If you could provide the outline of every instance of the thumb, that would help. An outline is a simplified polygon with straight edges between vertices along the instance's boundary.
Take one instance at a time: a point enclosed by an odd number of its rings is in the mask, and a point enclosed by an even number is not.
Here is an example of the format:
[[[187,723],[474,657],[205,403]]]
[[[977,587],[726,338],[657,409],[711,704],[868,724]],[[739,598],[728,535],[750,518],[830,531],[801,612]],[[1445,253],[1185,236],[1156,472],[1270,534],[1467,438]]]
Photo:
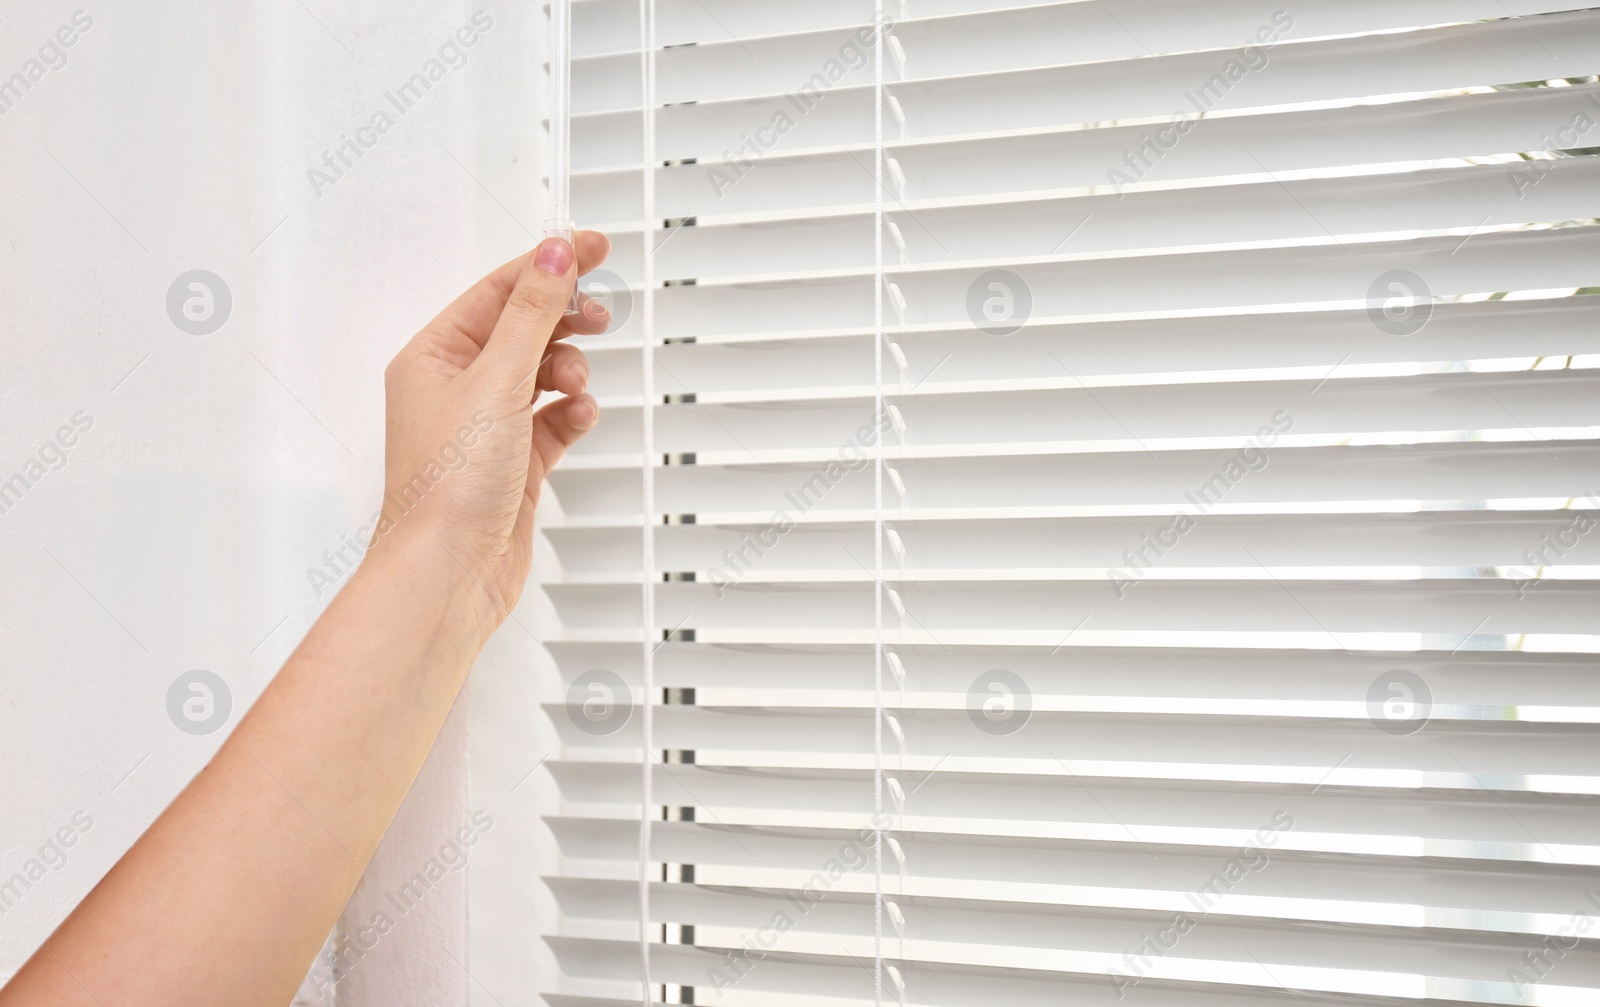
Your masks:
[[[575,256],[571,245],[561,238],[551,237],[544,240],[523,262],[511,292],[477,363],[490,371],[495,382],[509,389],[525,384],[531,403],[538,369],[554,329],[565,313],[575,282]]]

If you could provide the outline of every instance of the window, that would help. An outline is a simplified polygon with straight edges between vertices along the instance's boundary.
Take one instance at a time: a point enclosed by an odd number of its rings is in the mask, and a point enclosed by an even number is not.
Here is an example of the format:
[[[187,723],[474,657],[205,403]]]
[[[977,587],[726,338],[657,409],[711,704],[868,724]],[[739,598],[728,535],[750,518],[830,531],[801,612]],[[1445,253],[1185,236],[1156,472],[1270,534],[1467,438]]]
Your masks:
[[[561,510],[545,530],[562,564],[544,583],[564,628],[551,647],[570,691],[556,720],[560,926],[545,934],[562,972],[538,978],[551,1004],[639,1001],[642,939],[656,1002],[730,1004],[1134,1004],[1216,1007],[1288,1003],[1589,1003],[1600,984],[1600,887],[1596,512],[1600,505],[1600,226],[1599,11],[1515,0],[989,2],[643,0],[584,0],[575,11],[575,215],[617,239],[613,263],[589,282],[622,323],[590,352],[606,419],[551,479]]]

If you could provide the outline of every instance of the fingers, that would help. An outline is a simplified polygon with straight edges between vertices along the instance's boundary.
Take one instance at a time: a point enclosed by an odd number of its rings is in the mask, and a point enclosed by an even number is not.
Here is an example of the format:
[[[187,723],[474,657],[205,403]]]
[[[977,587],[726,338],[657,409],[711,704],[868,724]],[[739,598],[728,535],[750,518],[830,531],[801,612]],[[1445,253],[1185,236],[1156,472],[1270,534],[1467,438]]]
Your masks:
[[[598,404],[592,396],[584,393],[549,403],[534,413],[529,475],[530,485],[543,478],[561,458],[569,447],[595,426],[599,417]]]
[[[576,257],[572,246],[561,238],[546,238],[523,263],[498,319],[481,354],[472,366],[474,370],[487,370],[494,382],[531,402],[535,376],[558,322],[562,320],[576,280]]]
[[[583,353],[570,343],[553,343],[538,371],[537,386],[539,390],[554,390],[569,396],[579,396],[586,390],[589,373],[588,363]]]
[[[579,275],[585,275],[606,260],[611,249],[611,245],[607,236],[602,232],[586,230],[575,231],[575,239],[579,265]]]
[[[460,295],[424,329],[466,336],[481,348],[486,344],[501,315],[523,269],[535,253],[529,251],[501,265]],[[575,237],[579,276],[588,272],[603,263],[610,251],[610,243],[604,234],[594,231],[577,231]],[[590,329],[564,325],[579,334],[592,334]],[[585,316],[572,319],[578,321]]]
[[[552,344],[576,335],[597,335],[606,331],[612,322],[612,312],[603,302],[579,291],[579,315],[565,315],[557,325],[551,338]]]
[[[580,292],[579,314],[566,316],[558,327],[555,338],[559,339],[569,335],[595,335],[604,332],[611,323],[612,317],[610,310],[603,302]]]

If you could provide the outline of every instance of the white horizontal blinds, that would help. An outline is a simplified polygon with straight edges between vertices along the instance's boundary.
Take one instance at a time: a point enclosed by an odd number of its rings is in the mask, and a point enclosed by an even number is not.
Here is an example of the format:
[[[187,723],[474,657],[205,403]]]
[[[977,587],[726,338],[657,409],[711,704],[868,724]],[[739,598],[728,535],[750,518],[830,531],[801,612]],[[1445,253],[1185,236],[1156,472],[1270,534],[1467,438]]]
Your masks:
[[[613,675],[652,703],[651,966],[658,999],[737,1005],[872,1003],[878,939],[872,840],[879,693],[874,689],[876,520],[883,516],[883,1001],[919,1005],[1113,1003],[1239,1007],[1285,1003],[1592,1003],[1600,986],[1598,663],[1600,297],[1598,13],[1571,4],[1401,0],[1293,6],[1250,2],[890,3],[884,60],[883,501],[875,493],[874,67],[848,47],[873,4],[658,0],[656,154],[644,157],[634,1],[578,4],[577,214],[618,238],[609,286],[623,323],[590,353],[606,419],[551,479],[562,512],[546,531],[560,565],[544,586],[564,629],[550,647],[574,687]],[[563,806],[549,821],[567,860],[549,883],[565,916],[547,939],[563,969],[542,987],[553,1004],[636,1001],[640,711],[618,722],[553,705]],[[649,375],[639,372],[645,247],[657,282]],[[640,586],[653,586],[654,624],[639,632]],[[655,206],[644,229],[644,165],[651,164]],[[844,72],[793,99],[834,58]],[[646,465],[656,504],[639,512]],[[639,561],[648,524],[654,567]]]

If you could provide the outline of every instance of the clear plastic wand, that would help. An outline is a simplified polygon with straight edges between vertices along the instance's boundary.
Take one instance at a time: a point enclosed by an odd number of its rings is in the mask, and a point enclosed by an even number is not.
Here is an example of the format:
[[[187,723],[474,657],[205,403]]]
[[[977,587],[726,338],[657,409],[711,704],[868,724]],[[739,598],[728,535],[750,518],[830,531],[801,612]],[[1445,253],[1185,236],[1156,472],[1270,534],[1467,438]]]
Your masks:
[[[562,238],[574,246],[574,223],[571,217],[570,193],[571,87],[571,0],[550,0],[551,38],[550,68],[551,90],[549,158],[550,218],[545,221],[545,236]],[[569,316],[579,313],[579,295],[575,287],[566,311]]]

